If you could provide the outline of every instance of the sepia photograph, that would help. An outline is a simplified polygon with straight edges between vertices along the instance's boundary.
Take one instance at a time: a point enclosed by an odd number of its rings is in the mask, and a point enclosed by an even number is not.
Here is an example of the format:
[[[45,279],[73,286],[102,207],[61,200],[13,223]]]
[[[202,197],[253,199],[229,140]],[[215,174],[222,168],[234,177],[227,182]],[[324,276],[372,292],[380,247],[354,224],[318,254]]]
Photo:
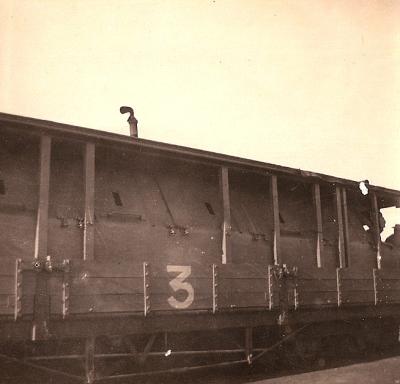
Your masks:
[[[0,0],[0,384],[250,384],[400,384],[400,0]]]

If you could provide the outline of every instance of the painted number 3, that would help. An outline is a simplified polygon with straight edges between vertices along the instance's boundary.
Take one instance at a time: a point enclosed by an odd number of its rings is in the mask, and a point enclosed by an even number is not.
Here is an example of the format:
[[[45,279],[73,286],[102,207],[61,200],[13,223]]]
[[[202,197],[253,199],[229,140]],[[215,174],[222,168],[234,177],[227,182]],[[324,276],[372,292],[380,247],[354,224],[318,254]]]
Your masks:
[[[191,273],[191,266],[181,266],[167,265],[167,272],[176,273],[180,273],[168,283],[175,293],[180,290],[186,291],[187,295],[184,301],[179,301],[173,296],[168,297],[168,302],[173,308],[180,309],[184,309],[189,307],[193,303],[194,299],[194,291],[193,286],[189,283],[184,280],[189,277]]]

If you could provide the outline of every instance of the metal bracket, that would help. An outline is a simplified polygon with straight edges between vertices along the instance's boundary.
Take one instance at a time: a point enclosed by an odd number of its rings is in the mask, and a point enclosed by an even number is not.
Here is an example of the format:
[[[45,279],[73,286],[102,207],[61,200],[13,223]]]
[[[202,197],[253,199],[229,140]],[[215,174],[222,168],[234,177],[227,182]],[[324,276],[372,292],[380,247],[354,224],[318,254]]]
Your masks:
[[[62,296],[62,311],[63,319],[64,319],[68,316],[69,312],[70,286],[70,260],[66,259],[63,262],[64,267],[63,271]]]
[[[298,309],[300,304],[299,299],[299,294],[298,287],[297,278],[294,278],[293,282],[293,286],[294,304],[294,309],[296,310]]]
[[[336,271],[337,292],[337,304],[339,308],[342,304],[342,279],[341,268],[337,268]]]
[[[274,271],[275,267],[270,265],[268,267],[268,279],[267,277],[268,283],[268,290],[269,306],[269,310],[272,310],[274,307],[274,298],[273,285],[274,287],[273,281],[275,273]]]
[[[32,269],[37,272],[42,272],[42,271],[51,273],[54,272],[64,272],[67,268],[69,271],[69,260],[65,260],[61,263],[55,263],[51,260],[51,256],[49,255],[48,255],[45,260],[37,259],[32,262]]]
[[[378,286],[380,282],[381,284],[381,280],[379,276],[379,270],[375,268],[373,270],[373,275],[374,293],[374,297],[375,305],[377,305],[381,302],[381,298],[379,296],[379,288]]]
[[[286,264],[281,264],[283,265],[276,265],[271,268],[273,268],[273,272],[275,276],[278,280],[281,280],[289,278],[293,278],[297,277],[298,272],[298,268],[296,267],[289,268]]]
[[[22,301],[21,303],[22,297],[22,259],[18,259],[16,260],[15,273],[15,294],[14,313],[14,317],[15,321],[21,316],[22,310]]]
[[[263,240],[267,242],[270,240],[268,239],[266,234],[264,233],[258,233],[250,232],[253,241]]]
[[[169,231],[169,235],[174,235],[180,232],[181,234],[185,236],[189,234],[189,228],[185,226],[175,225],[168,225],[167,227]]]
[[[144,306],[144,316],[147,316],[150,312],[151,307],[150,304],[150,268],[148,263],[144,261],[143,266],[143,282]]]
[[[216,264],[213,264],[212,267],[212,271],[213,277],[212,281],[213,285],[212,287],[213,303],[213,313],[217,313],[216,312],[218,308],[218,268]]]

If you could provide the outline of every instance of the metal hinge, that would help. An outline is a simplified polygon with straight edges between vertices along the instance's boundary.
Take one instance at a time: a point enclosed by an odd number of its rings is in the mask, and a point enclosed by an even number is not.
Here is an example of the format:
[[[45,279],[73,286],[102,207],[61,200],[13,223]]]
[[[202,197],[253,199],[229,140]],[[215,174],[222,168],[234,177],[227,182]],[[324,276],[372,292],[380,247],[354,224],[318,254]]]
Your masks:
[[[212,288],[213,302],[213,313],[217,313],[216,312],[218,308],[218,268],[216,264],[213,264],[212,267],[213,278],[212,282],[213,284]]]
[[[143,266],[143,284],[144,291],[143,289],[144,299],[144,316],[147,316],[150,312],[151,307],[150,302],[150,267],[148,263],[144,261]]]

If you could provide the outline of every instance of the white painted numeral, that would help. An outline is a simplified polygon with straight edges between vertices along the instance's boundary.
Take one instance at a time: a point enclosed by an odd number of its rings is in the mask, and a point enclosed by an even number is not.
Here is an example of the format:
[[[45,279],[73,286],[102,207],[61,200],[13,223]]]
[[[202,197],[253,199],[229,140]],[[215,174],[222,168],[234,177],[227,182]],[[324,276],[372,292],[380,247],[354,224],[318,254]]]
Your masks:
[[[181,290],[187,291],[187,298],[183,301],[178,301],[175,297],[171,296],[168,298],[168,302],[173,308],[180,309],[184,309],[189,307],[193,303],[194,299],[194,291],[193,286],[189,283],[184,280],[189,277],[191,273],[191,266],[181,266],[167,265],[167,272],[178,272],[179,274],[173,279],[169,283],[174,292]]]

